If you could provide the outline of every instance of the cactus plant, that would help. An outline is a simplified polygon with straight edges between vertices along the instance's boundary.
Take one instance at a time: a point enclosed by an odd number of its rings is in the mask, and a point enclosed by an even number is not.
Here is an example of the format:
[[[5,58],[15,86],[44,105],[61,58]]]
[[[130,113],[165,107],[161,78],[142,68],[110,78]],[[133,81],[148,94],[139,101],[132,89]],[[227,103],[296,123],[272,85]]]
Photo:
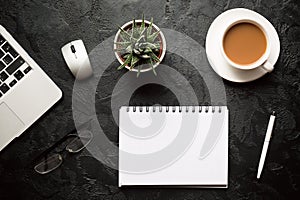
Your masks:
[[[137,24],[135,19],[133,19],[131,27],[127,29],[123,29],[122,27],[119,27],[120,32],[119,39],[115,43],[115,47],[116,47],[115,51],[118,52],[124,62],[117,68],[119,70],[128,65],[130,70],[137,67],[138,72],[136,76],[139,76],[141,69],[141,65],[146,64],[150,65],[154,74],[156,75],[156,72],[153,66],[161,61],[159,57],[161,46],[161,41],[159,38],[160,31],[155,30],[153,27],[153,18],[151,18],[150,24],[146,24],[143,15],[141,23]]]

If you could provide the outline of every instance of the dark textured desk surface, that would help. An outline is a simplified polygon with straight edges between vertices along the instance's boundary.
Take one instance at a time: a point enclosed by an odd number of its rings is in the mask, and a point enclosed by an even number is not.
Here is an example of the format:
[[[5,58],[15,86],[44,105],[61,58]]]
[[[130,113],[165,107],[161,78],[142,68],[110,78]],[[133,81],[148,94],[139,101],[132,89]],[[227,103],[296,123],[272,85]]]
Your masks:
[[[299,198],[300,180],[300,31],[300,3],[296,0],[239,1],[235,0],[203,0],[199,1],[161,0],[146,1],[138,0],[70,0],[66,1],[56,0],[0,0],[0,21],[58,85],[65,95],[62,100],[19,138],[13,142],[0,153],[0,199],[150,199],[294,199]],[[281,54],[273,72],[252,83],[240,84],[224,81],[230,114],[229,185],[229,189],[119,189],[117,185],[117,172],[103,165],[86,152],[68,157],[60,168],[49,174],[43,176],[36,173],[28,164],[37,155],[65,135],[67,131],[74,128],[74,122],[72,118],[72,89],[74,80],[65,64],[60,51],[61,46],[70,41],[79,38],[83,39],[89,51],[107,38],[115,34],[117,30],[115,24],[123,24],[134,17],[139,18],[143,13],[147,16],[153,16],[156,23],[161,27],[173,29],[186,34],[204,46],[207,31],[214,18],[227,9],[242,7],[252,9],[262,14],[275,26],[281,41]],[[111,115],[109,95],[113,88],[113,83],[125,72],[114,70],[119,63],[115,62],[107,69],[105,79],[98,84],[98,91],[103,91],[97,102],[97,112],[103,116],[99,120],[105,132],[113,142],[118,142],[118,128]],[[137,90],[130,100],[132,104],[147,103],[176,104],[175,96],[167,89],[156,85],[148,85]],[[258,182],[255,177],[263,139],[271,109],[277,110],[278,116],[262,178]],[[194,87],[202,87],[201,91],[205,91],[205,86],[200,77],[186,61],[168,54],[165,61],[170,65],[174,62],[180,62],[182,72]],[[207,101],[205,92],[199,100],[199,104]]]

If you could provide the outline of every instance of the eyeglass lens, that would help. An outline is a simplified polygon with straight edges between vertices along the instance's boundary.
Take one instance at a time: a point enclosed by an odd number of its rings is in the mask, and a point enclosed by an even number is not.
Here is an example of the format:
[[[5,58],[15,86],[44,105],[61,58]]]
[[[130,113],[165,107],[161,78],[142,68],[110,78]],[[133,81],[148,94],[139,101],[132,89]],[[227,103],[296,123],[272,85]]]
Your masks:
[[[35,171],[41,174],[45,174],[50,172],[52,171],[61,165],[63,160],[61,155],[59,154],[55,154],[49,157],[45,157],[45,159],[37,165],[34,167]]]
[[[74,139],[66,146],[66,150],[71,153],[76,153],[80,151],[87,146],[90,142],[92,138],[92,133],[89,131],[85,130],[81,132],[80,132],[78,136]]]

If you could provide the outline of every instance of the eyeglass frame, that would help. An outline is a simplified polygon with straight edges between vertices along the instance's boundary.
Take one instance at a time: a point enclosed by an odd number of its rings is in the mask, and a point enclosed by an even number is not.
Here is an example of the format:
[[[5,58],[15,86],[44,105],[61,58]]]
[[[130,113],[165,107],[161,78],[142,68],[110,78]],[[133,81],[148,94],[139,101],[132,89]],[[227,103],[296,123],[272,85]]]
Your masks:
[[[79,131],[90,122],[91,122],[91,119],[86,122],[82,124],[77,128],[75,128],[70,131],[64,136],[59,140],[56,142],[46,150],[39,155],[35,158],[34,158],[32,162],[31,162],[35,171],[40,174],[47,174],[51,172],[61,166],[61,164],[49,171],[44,173],[41,173],[36,170],[35,169],[35,167],[39,165],[41,162],[38,163],[38,161],[42,160],[43,157],[45,157],[52,151],[68,139],[68,138],[73,137],[79,137],[78,132]],[[59,154],[62,158],[62,154],[65,150],[66,151],[70,153],[77,153],[83,150],[90,142],[90,140],[83,148],[75,152],[71,152],[66,149],[67,145],[63,148],[61,152],[57,152],[57,154]],[[93,137],[93,136],[92,132],[91,135],[91,141]],[[77,132],[76,134],[73,132]],[[53,155],[55,155],[54,153]]]

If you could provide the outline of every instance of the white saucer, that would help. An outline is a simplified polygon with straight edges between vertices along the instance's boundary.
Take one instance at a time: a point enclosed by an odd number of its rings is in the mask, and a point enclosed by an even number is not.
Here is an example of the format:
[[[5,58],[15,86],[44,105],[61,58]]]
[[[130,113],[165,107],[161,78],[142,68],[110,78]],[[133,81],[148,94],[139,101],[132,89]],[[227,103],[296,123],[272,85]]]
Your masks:
[[[215,72],[223,78],[233,82],[247,82],[255,80],[261,77],[267,73],[267,72],[259,67],[255,69],[251,70],[243,70],[237,69],[229,65],[224,58],[221,52],[220,48],[220,44],[223,36],[219,33],[223,33],[230,23],[237,20],[246,18],[258,21],[263,25],[268,34],[270,38],[271,51],[270,55],[268,59],[274,66],[277,61],[279,56],[280,50],[280,43],[278,35],[275,29],[271,23],[265,18],[259,14],[253,11],[247,9],[241,8],[235,8],[227,11],[221,14],[214,20],[209,29],[207,34],[206,41],[206,53],[210,64]]]

